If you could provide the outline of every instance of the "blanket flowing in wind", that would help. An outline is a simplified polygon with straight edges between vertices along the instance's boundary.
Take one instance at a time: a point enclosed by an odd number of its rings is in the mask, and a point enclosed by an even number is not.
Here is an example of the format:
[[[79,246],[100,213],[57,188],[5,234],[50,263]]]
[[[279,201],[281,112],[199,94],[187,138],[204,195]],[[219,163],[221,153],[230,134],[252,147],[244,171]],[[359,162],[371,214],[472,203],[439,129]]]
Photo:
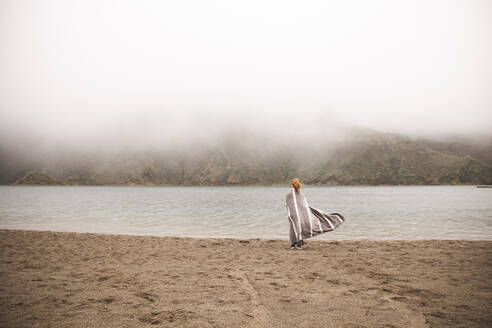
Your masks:
[[[307,239],[326,232],[334,230],[345,221],[344,217],[338,213],[333,213],[329,214],[315,208],[309,206],[303,193],[301,192],[295,192],[294,188],[286,194],[286,204],[290,226],[290,240],[291,245],[300,240]]]

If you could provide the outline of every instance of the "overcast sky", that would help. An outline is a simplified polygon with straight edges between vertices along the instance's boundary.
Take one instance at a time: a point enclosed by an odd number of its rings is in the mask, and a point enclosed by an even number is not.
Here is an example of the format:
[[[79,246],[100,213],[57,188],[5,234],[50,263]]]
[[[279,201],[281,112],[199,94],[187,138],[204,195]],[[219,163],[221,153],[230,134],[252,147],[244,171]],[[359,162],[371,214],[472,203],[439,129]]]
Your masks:
[[[300,122],[300,129],[308,129],[321,118],[326,127],[339,121],[406,134],[453,134],[490,133],[492,129],[492,32],[492,2],[488,0],[358,1],[229,1],[140,1],[0,0],[0,127],[49,139],[78,139],[139,134],[149,138],[159,138],[162,130],[177,126],[176,133],[186,133],[199,123],[228,122],[235,117],[245,124],[288,125],[294,117]]]

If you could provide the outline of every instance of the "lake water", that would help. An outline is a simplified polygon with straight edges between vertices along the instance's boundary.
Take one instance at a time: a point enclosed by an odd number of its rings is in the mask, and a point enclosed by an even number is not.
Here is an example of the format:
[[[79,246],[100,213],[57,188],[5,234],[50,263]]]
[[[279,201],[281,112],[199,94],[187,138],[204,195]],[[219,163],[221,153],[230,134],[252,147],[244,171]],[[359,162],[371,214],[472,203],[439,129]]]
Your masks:
[[[288,224],[284,200],[288,188],[282,187],[57,187],[0,186],[0,228],[165,236],[212,237],[288,239]],[[484,189],[471,186],[400,186],[396,187],[305,187],[303,191],[311,205],[327,212],[340,212],[346,217],[346,221],[338,230],[316,237],[316,239],[365,239],[376,240],[403,239],[407,240],[442,239],[492,240],[492,189]]]

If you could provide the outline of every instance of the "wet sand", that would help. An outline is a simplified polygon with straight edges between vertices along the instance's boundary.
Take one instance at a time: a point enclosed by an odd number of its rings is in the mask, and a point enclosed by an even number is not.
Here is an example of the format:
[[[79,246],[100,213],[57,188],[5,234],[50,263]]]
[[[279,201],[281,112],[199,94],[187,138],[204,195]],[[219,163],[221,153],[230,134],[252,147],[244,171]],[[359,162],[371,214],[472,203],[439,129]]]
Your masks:
[[[478,241],[347,241],[337,242],[309,241],[303,250],[289,250],[288,241],[172,238],[0,230],[0,327],[296,327],[492,327],[492,242]]]

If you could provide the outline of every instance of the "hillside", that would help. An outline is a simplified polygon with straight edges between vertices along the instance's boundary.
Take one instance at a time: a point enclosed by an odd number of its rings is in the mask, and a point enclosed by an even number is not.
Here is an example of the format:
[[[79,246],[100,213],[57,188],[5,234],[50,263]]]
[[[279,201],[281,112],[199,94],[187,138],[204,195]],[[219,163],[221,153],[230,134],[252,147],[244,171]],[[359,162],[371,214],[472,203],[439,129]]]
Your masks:
[[[13,185],[62,185],[64,184],[49,175],[45,173],[41,172],[28,172],[25,176],[13,183]]]
[[[455,155],[448,152],[440,152],[408,138],[390,134],[373,134],[357,140],[350,146],[341,147],[331,159],[319,166],[305,172],[306,182],[318,184],[357,185],[425,185],[448,184],[488,184],[492,182],[492,165],[477,160],[469,155],[465,156]]]
[[[6,152],[0,159],[0,167],[9,169],[1,171],[0,182],[6,184],[60,184],[73,185],[264,185],[287,184],[294,177],[299,177],[308,184],[331,185],[426,185],[449,184],[492,184],[492,164],[477,159],[463,152],[463,146],[457,154],[452,152],[453,147],[444,147],[442,143],[437,146],[425,140],[414,140],[398,135],[366,130],[361,130],[352,134],[348,140],[334,144],[318,143],[313,146],[309,143],[271,143],[256,136],[241,136],[225,138],[222,142],[211,145],[142,152],[121,152],[108,155],[59,154],[58,157],[47,156],[50,160],[27,161]],[[26,171],[43,171],[47,173],[30,173],[25,176]],[[487,158],[487,154],[482,152],[482,158]]]

